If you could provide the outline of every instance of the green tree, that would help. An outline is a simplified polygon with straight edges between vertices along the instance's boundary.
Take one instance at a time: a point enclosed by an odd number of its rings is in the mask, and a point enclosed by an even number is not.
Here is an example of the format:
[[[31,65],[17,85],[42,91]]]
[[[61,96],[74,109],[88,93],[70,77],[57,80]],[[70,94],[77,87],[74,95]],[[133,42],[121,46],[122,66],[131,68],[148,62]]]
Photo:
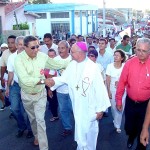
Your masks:
[[[29,28],[29,26],[27,22],[23,23],[18,24],[19,28],[19,30],[28,30]],[[13,30],[18,30],[18,29],[17,25],[13,25]]]
[[[52,3],[51,0],[28,0],[29,3],[36,4],[41,4]]]

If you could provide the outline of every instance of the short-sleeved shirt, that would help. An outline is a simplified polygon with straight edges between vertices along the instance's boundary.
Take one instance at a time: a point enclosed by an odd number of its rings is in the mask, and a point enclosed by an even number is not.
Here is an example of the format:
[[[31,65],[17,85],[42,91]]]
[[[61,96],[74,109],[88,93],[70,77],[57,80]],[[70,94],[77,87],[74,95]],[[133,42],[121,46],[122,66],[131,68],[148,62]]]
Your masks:
[[[121,74],[124,64],[122,64],[121,68],[118,69],[114,67],[114,63],[110,63],[112,64],[108,64],[106,71],[106,75],[110,76],[111,77],[110,88],[111,91],[116,91],[116,89],[115,82],[119,80]]]
[[[8,49],[4,51],[1,57],[1,61],[0,65],[3,66],[7,66],[8,59],[11,54],[12,54],[10,50]]]
[[[17,50],[16,52],[10,55],[8,59],[7,68],[8,72],[13,72],[14,73],[14,77],[13,80],[18,83],[18,78],[15,72],[14,67],[14,62],[17,56]]]
[[[116,49],[116,47],[115,47],[112,49],[109,45],[106,49],[106,51],[110,53],[112,55],[114,55],[114,53]]]
[[[116,49],[116,50],[119,49],[123,50],[126,54],[132,55],[132,50],[130,45],[128,44],[125,46],[121,44],[117,46]]]
[[[42,45],[40,47],[40,52],[42,52],[46,54],[48,54],[48,51],[49,49],[46,44]],[[58,55],[58,46],[57,45],[53,43],[50,49],[54,49],[57,55]]]
[[[114,61],[113,54],[112,56],[109,52],[105,51],[104,55],[100,55],[100,53],[98,53],[97,62],[98,63],[99,63],[103,66],[104,70],[105,71],[106,71],[107,65],[113,62]]]

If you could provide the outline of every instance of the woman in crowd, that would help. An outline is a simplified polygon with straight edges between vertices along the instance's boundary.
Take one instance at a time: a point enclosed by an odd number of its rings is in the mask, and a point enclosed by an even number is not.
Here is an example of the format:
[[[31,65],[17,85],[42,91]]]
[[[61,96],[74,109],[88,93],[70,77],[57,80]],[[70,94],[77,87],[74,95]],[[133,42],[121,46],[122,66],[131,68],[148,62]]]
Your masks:
[[[116,132],[119,133],[121,133],[121,129],[120,129],[122,118],[123,111],[121,112],[120,112],[116,109],[116,105],[115,96],[116,92],[117,84],[123,68],[125,60],[126,60],[126,56],[124,52],[123,51],[119,49],[114,52],[114,62],[108,65],[106,71],[106,82],[109,98],[110,98],[111,106],[112,115],[114,120],[113,121],[115,129],[116,127]],[[126,95],[124,92],[123,101],[123,107],[125,103],[125,95]]]

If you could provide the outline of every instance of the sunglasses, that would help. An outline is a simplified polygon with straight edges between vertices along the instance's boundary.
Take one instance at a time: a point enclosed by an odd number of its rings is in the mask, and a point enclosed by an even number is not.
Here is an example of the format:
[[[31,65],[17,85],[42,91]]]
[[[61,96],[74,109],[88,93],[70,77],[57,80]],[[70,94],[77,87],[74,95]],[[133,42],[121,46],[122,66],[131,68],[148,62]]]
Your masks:
[[[95,57],[95,55],[88,55],[88,57]]]
[[[39,45],[34,46],[30,47],[30,49],[34,50],[39,48]]]

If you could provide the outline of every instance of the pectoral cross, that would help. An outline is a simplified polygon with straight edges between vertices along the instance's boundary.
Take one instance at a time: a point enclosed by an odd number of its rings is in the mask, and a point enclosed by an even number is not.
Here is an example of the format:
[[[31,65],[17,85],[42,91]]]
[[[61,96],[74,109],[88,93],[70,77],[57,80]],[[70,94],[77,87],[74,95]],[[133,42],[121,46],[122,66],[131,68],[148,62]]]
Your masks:
[[[80,89],[79,88],[78,84],[76,87],[76,90]]]

